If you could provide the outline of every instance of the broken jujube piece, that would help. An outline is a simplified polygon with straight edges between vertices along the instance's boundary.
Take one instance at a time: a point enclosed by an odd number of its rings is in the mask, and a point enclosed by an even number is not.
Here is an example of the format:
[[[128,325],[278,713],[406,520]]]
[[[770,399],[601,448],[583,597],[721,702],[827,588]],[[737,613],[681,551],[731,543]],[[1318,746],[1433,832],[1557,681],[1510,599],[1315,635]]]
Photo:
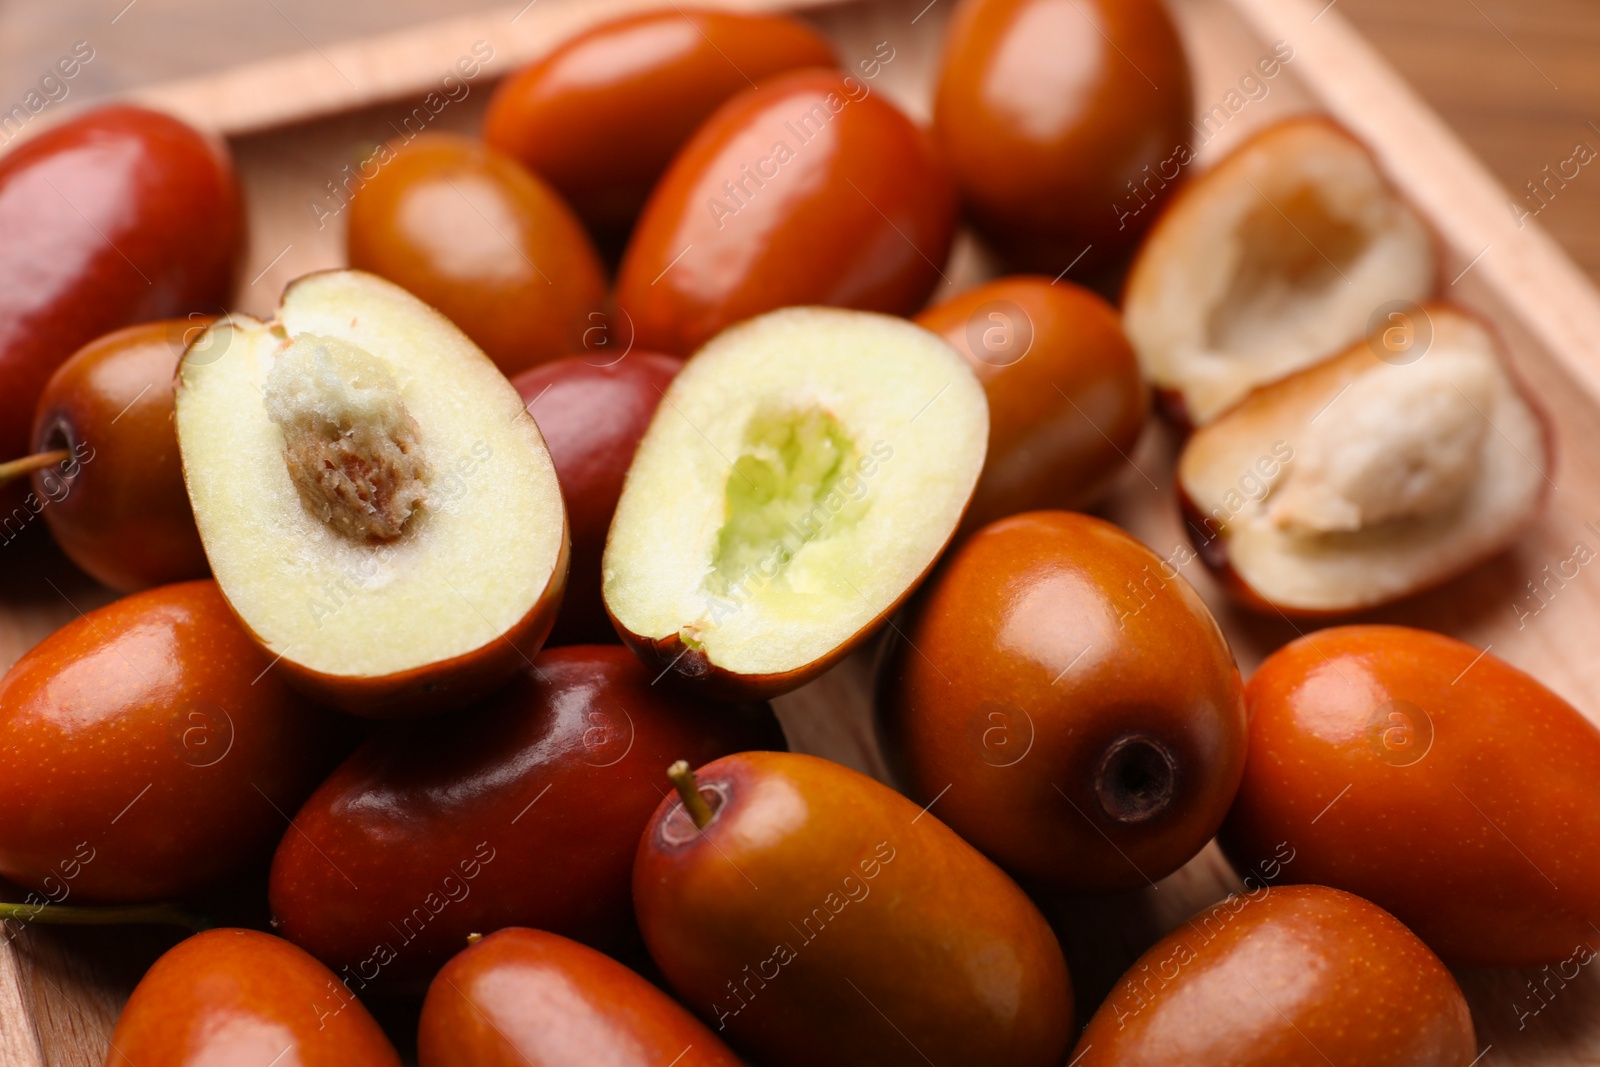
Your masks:
[[[1550,427],[1509,369],[1492,333],[1477,320],[1447,305],[1431,304],[1411,314],[1407,343],[1389,347],[1400,334],[1378,334],[1324,363],[1254,392],[1234,410],[1193,434],[1178,461],[1177,481],[1190,539],[1236,597],[1249,606],[1303,616],[1327,616],[1379,606],[1441,583],[1510,546],[1536,517],[1549,485]]]

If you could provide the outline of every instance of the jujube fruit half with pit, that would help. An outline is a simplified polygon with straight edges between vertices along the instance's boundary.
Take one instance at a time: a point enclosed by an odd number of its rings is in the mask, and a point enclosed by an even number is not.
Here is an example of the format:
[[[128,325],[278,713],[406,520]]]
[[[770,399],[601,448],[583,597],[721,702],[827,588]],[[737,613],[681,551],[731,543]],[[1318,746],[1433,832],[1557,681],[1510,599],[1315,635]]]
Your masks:
[[[377,173],[352,201],[347,234],[348,264],[391,280],[437,309],[462,329],[509,376],[578,348],[586,329],[602,320],[606,281],[599,257],[583,227],[559,194],[507,156],[477,141],[456,134],[426,133],[407,143],[379,148]]]
[[[1072,1063],[1080,1067],[1163,1067],[1222,1064],[1232,1067],[1325,1067],[1329,1064],[1359,1064],[1363,1067],[1469,1067],[1479,1056],[1468,1006],[1454,978],[1437,957],[1393,916],[1357,896],[1316,885],[1275,887],[1259,884],[1193,916],[1142,956],[1116,986],[1083,1033]],[[1299,862],[1296,849],[1289,849],[1285,870]]]
[[[423,1004],[418,1037],[419,1067],[589,1067],[598,1062],[617,1067],[740,1067],[740,1061],[703,1023],[645,979],[598,951],[549,932],[515,927],[498,930],[458,954],[435,976]]]
[[[120,326],[196,311],[216,312],[228,298],[243,244],[244,224],[239,187],[226,149],[175,118],[137,107],[110,106],[83,113],[34,137],[0,159],[0,338],[0,461],[21,457],[27,449],[36,404],[51,373],[80,347]],[[8,512],[18,491],[0,492]]]
[[[1179,868],[1204,847],[1224,818],[1243,772],[1247,733],[1239,672],[1216,621],[1177,568],[1116,527],[1094,517],[1064,512],[1033,512],[992,523],[962,543],[913,603],[880,668],[878,703],[883,742],[909,796],[920,804],[935,804],[942,819],[984,853],[1017,876],[1065,890],[1098,891],[1145,886]]]
[[[209,569],[185,489],[173,419],[173,373],[188,341],[200,335],[210,319],[160,321],[117,330],[83,347],[58,369],[45,387],[34,422],[33,449],[38,454],[66,451],[67,460],[33,474],[34,492],[50,504],[41,512],[59,546],[83,571],[124,592],[205,576]]]
[[[61,628],[22,657],[0,681],[0,875],[56,901],[138,902],[188,895],[209,888],[267,859],[295,809],[350,744],[349,729],[332,713],[314,706],[267,669],[270,662],[241,629],[212,581],[196,581],[144,591],[98,609]]]
[[[983,385],[990,411],[990,437],[984,471],[963,524],[968,531],[1007,515],[1045,508],[1087,507],[1127,461],[1139,438],[1148,406],[1148,392],[1116,311],[1099,296],[1076,285],[1035,276],[1015,276],[981,285],[922,312],[915,321],[940,335],[963,355]]]
[[[1243,782],[1219,839],[1231,861],[1244,871],[1286,839],[1297,851],[1288,878],[1334,886],[1366,897],[1393,913],[1449,963],[1479,966],[1532,966],[1559,962],[1596,943],[1595,917],[1600,914],[1600,794],[1600,731],[1572,706],[1537,681],[1486,651],[1442,635],[1402,627],[1369,625],[1320,630],[1282,648],[1262,664],[1245,689],[1250,716],[1250,749]]]
[[[795,688],[817,675],[866,640],[929,570],[955,531],[981,470],[989,428],[982,388],[959,355],[935,335],[900,319],[865,312],[797,307],[771,313],[725,331],[690,360],[669,386],[628,472],[601,564],[604,602],[620,635],[656,671],[715,695],[768,697]]]
[[[677,798],[663,799],[640,841],[633,874],[635,906],[650,953],[676,992],[734,1045],[775,1066],[924,1064],[928,1055],[951,1067],[1004,1063],[1016,1067],[1060,1067],[1071,1036],[1072,987],[1061,951],[1043,916],[1011,880],[935,817],[875,780],[824,759],[789,753],[740,753],[699,768],[697,789],[681,776],[674,782],[702,803],[693,818]]]
[[[492,700],[464,712],[420,723],[388,724],[333,773],[299,811],[273,862],[269,896],[281,932],[362,988],[373,983],[391,988],[418,988],[474,933],[510,925],[532,925],[612,949],[636,943],[630,899],[630,871],[638,837],[665,788],[660,769],[679,757],[707,760],[741,749],[783,747],[783,736],[769,707],[716,705],[687,699],[660,685],[625,648],[611,645],[549,648]]]
[[[833,66],[835,53],[825,38],[802,20],[786,16],[674,7],[670,10],[648,11],[609,20],[568,40],[540,60],[508,77],[494,92],[484,118],[484,139],[551,183],[597,233],[609,235],[627,230],[680,147],[721,103],[751,85],[796,68]]]
[[[180,943],[157,960],[134,990],[113,1031],[104,1067],[208,1067],[221,1064],[284,1063],[315,1067],[400,1067],[401,1060],[375,1020],[344,984],[313,958],[281,938],[249,929],[221,928],[202,932]]]
[[[1021,267],[1054,275],[1082,262],[1081,270],[1113,262],[1136,242],[1181,183],[1189,162],[1193,101],[1190,70],[1181,39],[1161,0],[962,0],[951,13],[934,99],[934,132],[970,215],[1002,252]]]
[[[361,271],[328,271],[292,282],[272,324],[238,314],[217,323],[190,348],[180,366],[174,410],[187,490],[214,575],[233,609],[291,683],[342,710],[378,717],[410,717],[462,706],[504,684],[542,646],[557,613],[569,563],[565,509],[550,456],[518,393],[487,357],[455,326],[398,286]]]
[[[1248,606],[1286,615],[1325,616],[1371,608],[1435,586],[1506,549],[1536,520],[1550,485],[1554,437],[1543,413],[1523,390],[1490,331],[1478,320],[1448,305],[1430,304],[1392,313],[1397,321],[1335,358],[1258,389],[1233,409],[1192,435],[1179,459],[1176,479],[1191,541],[1234,596]]]
[[[1147,375],[1169,415],[1196,427],[1210,422],[1255,388],[1336,354],[1366,334],[1387,308],[1413,306],[1433,289],[1437,268],[1433,239],[1418,216],[1391,185],[1368,150],[1343,129],[1322,117],[1299,117],[1265,128],[1188,185],[1160,218],[1141,247],[1123,290],[1124,325]]]
[[[633,232],[619,272],[615,297],[621,315],[632,322],[639,347],[687,356],[729,325],[768,311],[795,305],[826,305],[905,315],[919,309],[940,278],[957,222],[954,190],[924,131],[880,95],[871,81],[837,71],[810,69],[783,74],[729,99],[691,138],[662,177]]]

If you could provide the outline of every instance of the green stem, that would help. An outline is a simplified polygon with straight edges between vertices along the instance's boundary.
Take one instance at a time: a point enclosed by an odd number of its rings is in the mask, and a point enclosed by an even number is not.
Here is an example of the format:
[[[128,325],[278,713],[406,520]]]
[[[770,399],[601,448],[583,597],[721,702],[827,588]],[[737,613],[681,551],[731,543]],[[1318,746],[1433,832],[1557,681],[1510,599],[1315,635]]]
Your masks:
[[[210,923],[203,917],[168,903],[131,905],[77,906],[0,902],[0,921],[13,920],[28,923],[71,925],[130,925],[137,924],[181,926],[197,932],[210,928]]]
[[[65,449],[35,454],[0,464],[0,485],[37,470],[53,466],[70,458],[71,452]]]
[[[704,829],[712,819],[714,813],[700,793],[694,774],[686,760],[678,760],[669,767],[667,775],[674,785],[686,810],[698,829]]]

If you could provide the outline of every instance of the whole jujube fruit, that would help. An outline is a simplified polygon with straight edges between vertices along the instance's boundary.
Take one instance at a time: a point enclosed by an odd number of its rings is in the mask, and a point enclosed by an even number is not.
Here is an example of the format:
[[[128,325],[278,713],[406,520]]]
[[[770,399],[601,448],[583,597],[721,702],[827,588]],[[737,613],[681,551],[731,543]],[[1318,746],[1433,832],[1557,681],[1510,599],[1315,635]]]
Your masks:
[[[206,576],[208,566],[184,485],[173,419],[173,375],[185,346],[201,332],[209,319],[162,321],[124,328],[89,343],[59,368],[47,384],[34,420],[33,447],[35,454],[64,450],[70,459],[33,475],[35,493],[51,503],[41,512],[60,548],[81,568],[108,586],[126,591]]]
[[[223,1064],[294,1064],[311,1067],[400,1067],[399,1056],[365,1007],[319,962],[283,939],[249,929],[220,928],[202,932],[180,943],[157,960],[134,990],[111,1035],[105,1067],[204,1067]]]
[[[291,814],[350,745],[348,723],[287,687],[235,618],[213,581],[195,581],[136,593],[70,622],[24,655],[0,681],[0,875],[57,900],[131,902],[187,895],[218,884],[269,857]]]
[[[957,549],[915,602],[880,669],[878,703],[885,745],[909,795],[922,804],[944,797],[939,810],[951,827],[1009,871],[1060,889],[1096,891],[1142,886],[1173,872],[1206,845],[1227,812],[1243,770],[1247,735],[1239,672],[1220,628],[1178,568],[1108,522],[1080,514],[1043,511],[1014,516],[984,527]]]
[[[1356,892],[1393,913],[1448,962],[1461,965],[1530,966],[1565,960],[1598,936],[1591,924],[1600,913],[1600,858],[1592,844],[1600,837],[1600,731],[1572,706],[1531,677],[1486,651],[1442,635],[1398,626],[1359,625],[1318,631],[1281,648],[1263,663],[1244,690],[1250,717],[1249,755],[1239,793],[1220,836],[1226,854],[1242,870],[1287,838],[1298,853],[1288,877]]]
[[[611,19],[567,41],[540,60],[508,77],[494,92],[484,118],[484,139],[551,183],[593,229],[604,235],[627,230],[678,149],[722,102],[751,85],[788,69],[833,65],[833,50],[825,38],[804,22],[788,16],[679,8],[646,12]]]
[[[514,927],[499,930],[452,957],[430,984],[419,1024],[418,1059],[422,1067],[587,1067],[598,1062],[620,1067],[738,1067],[739,1060],[705,1025],[645,979],[598,951],[549,932]]]
[[[696,789],[686,765],[671,768],[681,793],[700,802],[693,817],[676,798],[663,799],[639,842],[632,883],[641,928],[652,957],[681,998],[736,1044],[767,1064],[913,1065],[934,1054],[940,1064],[1059,1067],[1070,1039],[1073,1005],[1070,979],[1059,946],[1041,914],[1014,883],[931,814],[874,780],[830,761],[800,754],[744,752],[701,766]]]
[[[469,710],[422,723],[394,724],[371,737],[307,801],[274,858],[268,895],[281,932],[354,983],[417,989],[475,933],[511,925],[533,926],[610,948],[635,939],[628,880],[637,839],[661,795],[660,768],[684,751],[705,759],[746,748],[782,747],[782,733],[766,705],[719,705],[677,697],[620,646],[569,646],[545,651],[500,694]]]
[[[617,638],[601,598],[601,556],[628,468],[669,383],[682,365],[680,359],[632,350],[614,362],[599,356],[571,356],[551,361],[517,376],[513,381],[545,439],[565,498],[572,546],[566,592],[549,643],[613,642]]]
[[[1117,312],[1101,297],[1076,285],[1035,276],[1015,276],[980,285],[922,312],[915,321],[942,336],[965,357],[982,383],[990,406],[990,441],[983,475],[962,525],[969,531],[1008,515],[1044,508],[1078,508],[1091,504],[1135,448],[1148,408],[1147,391],[1132,347],[1123,334]]]
[[[1277,887],[1259,884],[1197,914],[1144,954],[1119,982],[1085,1029],[1072,1062],[1079,1067],[1167,1067],[1179,1064],[1226,1064],[1230,1067],[1324,1067],[1328,1064],[1359,1064],[1363,1067],[1468,1067],[1478,1054],[1468,1006],[1452,975],[1418,938],[1384,910],[1354,895],[1314,885]],[[1291,870],[1299,860],[1293,857],[1282,869]]]
[[[630,240],[618,276],[615,297],[620,313],[633,323],[638,346],[686,357],[727,326],[765,312],[793,305],[825,305],[904,315],[917,311],[937,283],[953,237],[956,215],[954,190],[925,133],[877,92],[872,83],[841,72],[813,69],[783,74],[727,100],[684,146],[650,197]]]

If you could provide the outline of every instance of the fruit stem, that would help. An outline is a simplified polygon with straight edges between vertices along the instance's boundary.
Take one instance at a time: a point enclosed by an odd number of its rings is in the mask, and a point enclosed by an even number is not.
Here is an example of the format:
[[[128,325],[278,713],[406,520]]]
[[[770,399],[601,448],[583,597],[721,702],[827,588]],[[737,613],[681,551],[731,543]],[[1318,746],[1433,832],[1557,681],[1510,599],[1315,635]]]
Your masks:
[[[69,450],[62,449],[28,456],[0,464],[0,485],[37,470],[53,466],[70,458],[71,454]]]
[[[686,809],[697,829],[704,829],[712,820],[713,812],[700,792],[694,774],[687,761],[678,760],[668,768],[667,775],[674,785]]]
[[[70,925],[126,925],[139,924],[179,926],[198,932],[209,929],[211,924],[203,917],[168,903],[112,906],[74,906],[0,902],[0,921],[15,920],[19,922]]]

